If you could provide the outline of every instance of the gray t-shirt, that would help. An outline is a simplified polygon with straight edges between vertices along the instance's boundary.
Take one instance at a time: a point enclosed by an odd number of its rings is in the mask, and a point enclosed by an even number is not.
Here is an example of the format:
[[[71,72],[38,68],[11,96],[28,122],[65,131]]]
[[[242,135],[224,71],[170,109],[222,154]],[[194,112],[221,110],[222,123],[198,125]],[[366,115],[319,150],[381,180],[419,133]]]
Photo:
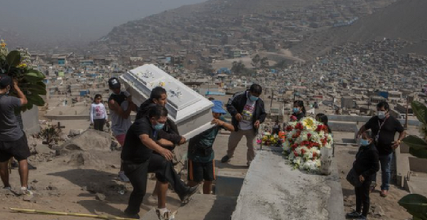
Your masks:
[[[20,99],[6,95],[0,95],[0,141],[15,141],[22,137],[23,136],[23,132],[20,127],[16,117],[14,113],[14,109],[21,106],[21,102]]]

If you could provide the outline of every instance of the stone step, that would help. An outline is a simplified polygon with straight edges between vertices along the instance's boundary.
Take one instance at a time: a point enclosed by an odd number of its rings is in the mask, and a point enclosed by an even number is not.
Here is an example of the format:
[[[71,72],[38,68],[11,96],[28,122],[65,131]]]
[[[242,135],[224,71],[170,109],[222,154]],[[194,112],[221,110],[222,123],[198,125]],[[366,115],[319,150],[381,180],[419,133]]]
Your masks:
[[[236,203],[237,197],[219,196],[213,195],[195,194],[191,199],[188,204],[179,207],[175,216],[175,219],[196,220],[212,220],[223,219],[225,220],[230,219],[231,215],[234,210]],[[153,208],[142,216],[141,220],[158,220],[155,208]],[[171,211],[176,211],[175,209]]]
[[[210,195],[198,194],[193,196],[190,202],[184,206],[180,207],[176,215],[176,219],[195,220],[215,220],[222,219],[226,220],[231,218],[232,213],[235,209],[237,197]]]

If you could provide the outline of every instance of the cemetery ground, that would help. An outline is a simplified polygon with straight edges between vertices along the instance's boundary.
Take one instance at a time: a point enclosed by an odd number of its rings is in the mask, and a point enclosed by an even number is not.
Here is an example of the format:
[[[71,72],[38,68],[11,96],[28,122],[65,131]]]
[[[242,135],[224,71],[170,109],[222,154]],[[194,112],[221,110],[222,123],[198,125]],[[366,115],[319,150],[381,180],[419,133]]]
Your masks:
[[[123,216],[122,212],[125,208],[132,188],[130,184],[118,181],[116,177],[120,167],[120,152],[102,149],[97,146],[89,146],[84,149],[73,149],[65,151],[60,151],[59,155],[54,151],[46,147],[37,146],[39,153],[30,157],[30,163],[38,168],[30,171],[29,185],[34,188],[35,197],[32,201],[27,202],[12,192],[0,190],[0,216],[4,219],[32,219],[36,220],[55,219],[76,219],[76,217],[14,213],[9,208],[18,208],[77,213]],[[392,184],[388,197],[384,198],[380,197],[378,190],[371,194],[371,212],[369,218],[374,219],[394,219],[399,220],[411,218],[409,214],[397,204],[398,200],[408,193]],[[233,175],[244,177],[247,171],[246,162],[246,142],[244,137],[238,146],[235,156],[228,165],[218,162],[227,150],[228,134],[223,133],[218,136],[214,146],[217,170],[217,175]],[[349,145],[336,145],[335,158],[341,178],[342,189],[344,198],[344,212],[350,212],[355,206],[354,190],[344,178],[353,162],[357,147]],[[153,190],[155,181],[151,179],[148,183],[147,194],[141,209],[141,216],[156,206],[148,203],[147,198]],[[167,207],[175,211],[181,206],[176,194],[169,190],[167,200]],[[19,191],[19,176],[16,168],[12,169],[11,182],[14,191]],[[335,132],[335,141],[348,137],[349,133]],[[83,122],[74,121],[65,126],[70,130],[73,126],[81,126]],[[185,152],[187,145],[177,147],[177,154]],[[184,170],[182,178],[186,179],[186,170]],[[97,138],[92,133],[91,138]],[[90,218],[77,218],[81,220]],[[100,139],[99,143],[103,143]]]

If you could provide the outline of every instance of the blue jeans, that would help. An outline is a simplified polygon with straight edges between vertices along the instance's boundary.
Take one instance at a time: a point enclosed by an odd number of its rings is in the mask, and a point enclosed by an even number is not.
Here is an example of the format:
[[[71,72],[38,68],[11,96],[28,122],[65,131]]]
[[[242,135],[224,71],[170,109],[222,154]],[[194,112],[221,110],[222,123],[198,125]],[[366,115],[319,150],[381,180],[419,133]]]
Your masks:
[[[379,155],[379,160],[381,167],[381,175],[382,179],[381,190],[389,190],[390,181],[391,173],[391,162],[393,158],[393,153],[391,153],[387,155]],[[376,172],[372,177],[372,181],[376,182]]]

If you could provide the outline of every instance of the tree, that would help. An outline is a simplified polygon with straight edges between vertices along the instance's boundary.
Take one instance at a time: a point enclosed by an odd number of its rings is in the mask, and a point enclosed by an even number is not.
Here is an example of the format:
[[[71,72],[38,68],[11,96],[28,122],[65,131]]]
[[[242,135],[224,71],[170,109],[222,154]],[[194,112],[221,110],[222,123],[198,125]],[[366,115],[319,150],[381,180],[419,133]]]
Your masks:
[[[268,57],[267,59],[267,57],[263,57],[260,62],[260,66],[261,68],[265,68],[269,67]]]
[[[245,72],[246,67],[245,66],[242,62],[242,61],[237,62],[235,60],[232,64],[231,72],[239,74]]]
[[[252,66],[253,66],[257,68],[258,66],[259,68],[259,64],[261,60],[260,56],[259,56],[257,53],[253,59],[252,57],[252,64],[251,62]]]

